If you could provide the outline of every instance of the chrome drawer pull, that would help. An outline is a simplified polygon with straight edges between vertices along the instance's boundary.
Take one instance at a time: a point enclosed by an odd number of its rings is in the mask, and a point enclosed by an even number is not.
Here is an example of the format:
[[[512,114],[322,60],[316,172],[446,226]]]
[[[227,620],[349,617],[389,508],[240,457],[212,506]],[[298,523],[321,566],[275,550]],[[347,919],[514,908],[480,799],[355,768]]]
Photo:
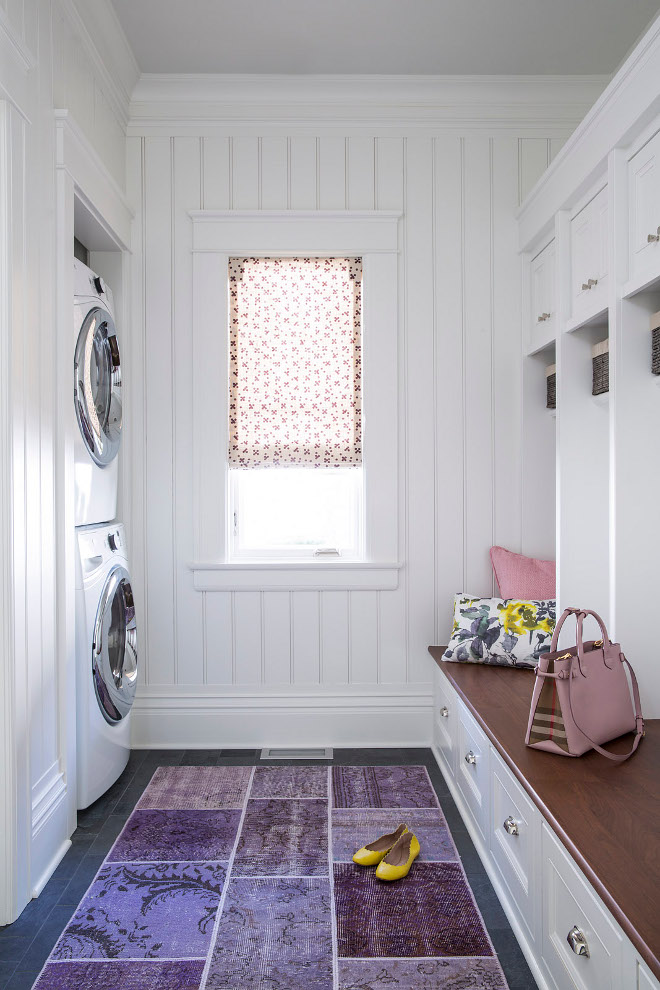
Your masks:
[[[586,939],[583,934],[577,926],[574,926],[569,932],[567,936],[567,941],[573,952],[578,955],[589,957],[590,955],[588,945]]]
[[[470,750],[464,757],[466,763],[470,765],[475,765],[477,760],[475,754]]]
[[[510,816],[503,822],[503,827],[507,833],[514,836],[520,835],[518,823]]]
[[[647,242],[649,243],[656,242],[660,241],[660,226],[658,226],[656,234],[647,234]]]
[[[447,706],[443,706],[440,710],[439,713],[441,717],[447,718],[449,715],[449,710]]]
[[[588,279],[588,284],[589,288],[591,288],[599,283],[597,279],[590,279],[592,278]]]

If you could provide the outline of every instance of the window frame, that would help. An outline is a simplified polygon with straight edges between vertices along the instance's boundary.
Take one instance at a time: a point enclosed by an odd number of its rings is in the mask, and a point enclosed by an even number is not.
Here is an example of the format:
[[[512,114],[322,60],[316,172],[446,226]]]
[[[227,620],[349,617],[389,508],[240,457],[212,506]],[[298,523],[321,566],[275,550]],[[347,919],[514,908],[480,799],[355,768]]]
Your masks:
[[[397,588],[399,571],[398,502],[398,309],[399,213],[390,211],[194,211],[190,213],[192,225],[193,305],[193,373],[194,377],[192,426],[193,466],[193,540],[191,568],[197,590],[255,590],[313,588]],[[328,559],[238,561],[230,559],[228,432],[229,319],[228,258],[245,256],[314,256],[361,257],[363,265],[363,487],[364,560]]]

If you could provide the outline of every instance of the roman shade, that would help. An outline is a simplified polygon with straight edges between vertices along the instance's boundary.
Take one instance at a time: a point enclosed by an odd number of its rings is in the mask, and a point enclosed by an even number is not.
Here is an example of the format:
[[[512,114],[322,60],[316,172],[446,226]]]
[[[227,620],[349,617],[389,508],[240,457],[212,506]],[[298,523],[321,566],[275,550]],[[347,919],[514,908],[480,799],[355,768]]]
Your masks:
[[[247,257],[229,259],[230,341],[229,467],[246,469],[295,466],[339,468],[360,466],[362,462],[362,354],[361,328],[362,262],[360,258],[314,257],[295,258]]]

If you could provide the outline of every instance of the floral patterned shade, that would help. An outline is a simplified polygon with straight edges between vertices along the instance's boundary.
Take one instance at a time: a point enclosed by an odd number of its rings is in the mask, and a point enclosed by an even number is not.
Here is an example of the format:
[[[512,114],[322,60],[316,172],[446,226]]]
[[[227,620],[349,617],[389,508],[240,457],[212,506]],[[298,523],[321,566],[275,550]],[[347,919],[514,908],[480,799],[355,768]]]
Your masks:
[[[362,263],[360,258],[229,258],[230,310],[230,360],[229,465],[234,468],[308,466],[332,468],[358,466],[362,463],[361,308]]]

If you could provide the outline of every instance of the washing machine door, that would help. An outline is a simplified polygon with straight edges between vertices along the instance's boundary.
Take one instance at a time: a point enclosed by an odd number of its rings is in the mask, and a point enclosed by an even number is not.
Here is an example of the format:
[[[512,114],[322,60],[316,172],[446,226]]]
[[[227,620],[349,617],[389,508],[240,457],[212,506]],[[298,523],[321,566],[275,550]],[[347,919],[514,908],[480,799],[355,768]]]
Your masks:
[[[97,701],[105,720],[112,724],[121,721],[129,712],[133,703],[137,681],[137,637],[134,602],[129,573],[124,567],[118,565],[110,571],[104,585],[98,605],[92,648],[92,673]]]
[[[91,457],[98,466],[105,466],[116,456],[119,448],[122,424],[121,373],[120,355],[116,330],[111,316],[107,310],[94,306],[88,312],[82,324],[75,349],[74,366],[74,399],[77,418],[82,437]]]

